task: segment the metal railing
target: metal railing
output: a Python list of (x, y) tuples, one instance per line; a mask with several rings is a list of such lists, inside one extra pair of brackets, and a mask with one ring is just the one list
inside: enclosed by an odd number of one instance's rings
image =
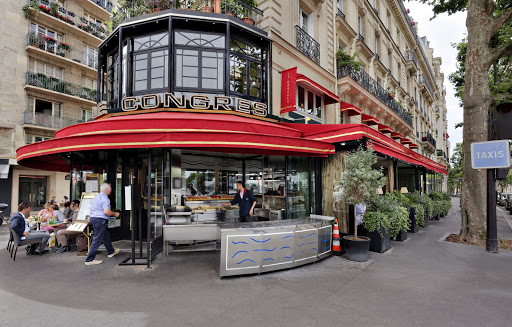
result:
[[(173, 9), (197, 11), (205, 13), (219, 13), (228, 15), (236, 18), (248, 24), (258, 27), (263, 19), (263, 11), (251, 5), (251, 1), (241, 0), (155, 0), (144, 0), (140, 1), (132, 1), (130, 6), (117, 9), (117, 15), (121, 17), (132, 18), (160, 11)], [(117, 27), (113, 25), (113, 30)]]
[(412, 127), (412, 116), (396, 101), (389, 96), (387, 91), (381, 86), (363, 70), (361, 69), (358, 71), (354, 70), (351, 66), (347, 66), (343, 67), (338, 67), (337, 72), (338, 78), (349, 76), (355, 81), (376, 97), (383, 103), (397, 114), (401, 118)]
[(57, 129), (61, 129), (68, 126), (83, 122), (82, 120), (74, 119), (75, 118), (59, 117), (40, 113), (36, 113), (32, 111), (24, 111), (24, 124), (40, 126), (48, 128)]
[(358, 36), (358, 40), (360, 40), (364, 42), (364, 38), (359, 32)]
[(420, 85), (423, 84), (425, 84), (427, 88), (430, 93), (431, 96), (434, 100), (434, 93), (429, 81), (428, 82), (428, 77), (427, 79), (423, 73), (420, 77)]
[(430, 143), (435, 149), (436, 147), (436, 141), (433, 137), (429, 132), (424, 132), (422, 137), (422, 141)]
[(297, 38), (297, 47), (300, 51), (318, 64), (320, 63), (320, 44), (312, 37), (305, 31), (296, 24)]
[(62, 42), (58, 41), (53, 38), (34, 33), (27, 33), (27, 45), (37, 48), (62, 57), (70, 59), (78, 63), (81, 63), (92, 68), (97, 69), (97, 54), (93, 53), (88, 53), (77, 50), (72, 48), (69, 44)]
[(344, 19), (345, 21), (345, 15), (340, 8), (337, 8), (337, 15), (338, 15)]
[(68, 82), (63, 81), (56, 78), (39, 73), (27, 72), (26, 75), (26, 85), (34, 86), (61, 93), (79, 97), (88, 100), (96, 102), (96, 95), (97, 91)]
[(110, 13), (111, 13), (113, 8), (113, 4), (109, 1), (103, 0), (89, 0), (92, 2), (106, 10)]
[(404, 58), (405, 56), (406, 61), (412, 61), (415, 65), (416, 67), (418, 64), (417, 59), (415, 55), (411, 50), (407, 50), (405, 53)]

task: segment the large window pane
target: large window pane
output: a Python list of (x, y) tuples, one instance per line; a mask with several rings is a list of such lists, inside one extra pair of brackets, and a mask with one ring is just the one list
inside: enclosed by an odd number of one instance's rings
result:
[(150, 49), (151, 48), (167, 46), (168, 44), (168, 34), (169, 33), (165, 32), (164, 33), (154, 34), (154, 35), (138, 37), (134, 38), (134, 51), (138, 51)]
[(177, 31), (175, 34), (175, 44), (180, 45), (186, 45), (191, 46), (204, 47), (225, 48), (225, 36), (216, 34), (209, 34), (197, 32), (193, 32)]
[(305, 89), (299, 86), (298, 89), (298, 93), (297, 110), (302, 111), (306, 110), (305, 109)]
[(163, 88), (167, 87), (168, 83), (168, 71), (167, 67), (168, 57), (168, 50), (163, 50), (161, 51), (155, 51), (151, 53), (151, 83), (150, 88), (153, 89)]
[(202, 51), (202, 88), (211, 89), (223, 89), (224, 73), (224, 57), (223, 53), (219, 52), (207, 51)]
[(261, 97), (261, 64), (254, 62), (250, 61), (250, 95), (256, 97)]
[(199, 52), (196, 50), (192, 50), (176, 49), (176, 87), (183, 87), (198, 88), (198, 79), (199, 75), (198, 68), (198, 60)]
[(134, 83), (133, 90), (138, 91), (147, 89), (147, 62), (148, 54), (144, 53), (145, 54), (136, 54), (134, 57)]
[(247, 78), (247, 60), (239, 57), (235, 55), (231, 55), (230, 78), (230, 87), (231, 91), (237, 92), (243, 94), (247, 94), (247, 86), (246, 82)]
[(262, 51), (261, 48), (255, 47), (244, 42), (237, 40), (232, 40), (231, 39), (230, 44), (231, 51), (246, 55), (254, 58), (257, 59), (261, 60), (262, 55)]
[(316, 117), (320, 118), (321, 120), (322, 116), (322, 100), (321, 96), (317, 95), (316, 96), (315, 107), (315, 111)]
[(288, 219), (300, 218), (304, 218), (308, 216), (310, 212), (309, 203), (309, 158), (301, 157), (288, 157), (287, 175), (288, 177)]
[(307, 111), (308, 115), (313, 115), (314, 111), (314, 94), (311, 92), (307, 92), (307, 100), (308, 98), (307, 107)]

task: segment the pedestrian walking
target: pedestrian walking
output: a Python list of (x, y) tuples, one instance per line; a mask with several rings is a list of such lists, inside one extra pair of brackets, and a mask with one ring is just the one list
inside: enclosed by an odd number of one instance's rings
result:
[(90, 219), (90, 224), (93, 228), (93, 237), (85, 264), (86, 265), (92, 265), (101, 264), (102, 260), (95, 260), (96, 253), (100, 245), (104, 244), (110, 259), (121, 251), (118, 249), (114, 249), (110, 240), (110, 235), (107, 229), (108, 218), (111, 216), (119, 217), (120, 213), (111, 211), (110, 199), (108, 197), (112, 191), (111, 184), (105, 183), (100, 186), (100, 192), (93, 199), (91, 204)]

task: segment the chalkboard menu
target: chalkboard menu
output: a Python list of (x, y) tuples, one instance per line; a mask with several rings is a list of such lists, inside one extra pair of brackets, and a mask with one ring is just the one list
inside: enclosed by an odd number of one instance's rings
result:
[(92, 202), (93, 198), (99, 193), (84, 193), (86, 192), (82, 193), (82, 194), (79, 211), (78, 215), (77, 220), (89, 220)]

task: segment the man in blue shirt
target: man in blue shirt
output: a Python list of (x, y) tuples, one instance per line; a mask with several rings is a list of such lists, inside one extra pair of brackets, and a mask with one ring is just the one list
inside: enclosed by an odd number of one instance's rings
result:
[(96, 253), (100, 245), (104, 244), (110, 259), (121, 251), (118, 249), (114, 249), (111, 243), (109, 233), (107, 230), (107, 225), (109, 217), (112, 216), (119, 217), (120, 213), (111, 211), (110, 200), (107, 196), (111, 194), (112, 189), (110, 184), (105, 183), (100, 186), (100, 192), (93, 199), (91, 204), (90, 219), (90, 224), (93, 228), (93, 236), (88, 255), (86, 259), (85, 265), (92, 265), (101, 264), (102, 260), (95, 260)]
[(253, 194), (250, 190), (245, 189), (243, 181), (237, 181), (236, 186), (238, 191), (235, 197), (231, 202), (232, 205), (237, 204), (239, 205), (240, 222), (251, 222), (253, 221), (252, 217), (254, 213), (254, 208), (257, 202), (257, 200)]

